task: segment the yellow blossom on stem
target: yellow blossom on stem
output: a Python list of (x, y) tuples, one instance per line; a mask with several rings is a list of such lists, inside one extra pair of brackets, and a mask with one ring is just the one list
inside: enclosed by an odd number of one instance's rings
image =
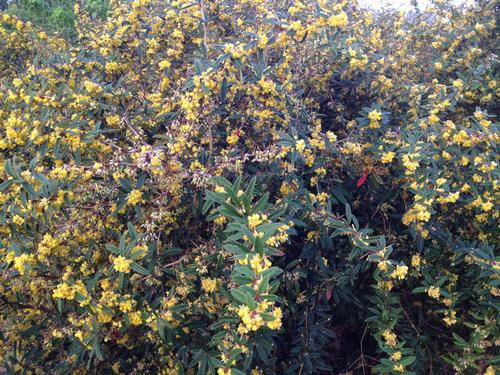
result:
[(427, 294), (431, 297), (436, 299), (440, 297), (440, 288), (435, 286), (430, 286), (427, 291)]
[(129, 273), (131, 269), (130, 267), (132, 263), (132, 260), (127, 259), (121, 255), (119, 255), (113, 259), (113, 265), (114, 269), (118, 272)]
[(397, 265), (395, 269), (391, 274), (391, 278), (396, 279), (402, 280), (405, 278), (408, 271), (408, 267), (404, 265)]
[(127, 196), (127, 204), (132, 205), (136, 205), (140, 203), (142, 203), (143, 199), (142, 198), (142, 192), (139, 190), (132, 190)]

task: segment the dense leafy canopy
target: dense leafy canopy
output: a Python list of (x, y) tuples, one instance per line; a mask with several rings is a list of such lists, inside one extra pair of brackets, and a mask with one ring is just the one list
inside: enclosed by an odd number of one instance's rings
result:
[(498, 151), (498, 69), (495, 1), (479, 1), (467, 8), (436, 0), (431, 8), (405, 13), (388, 9), (375, 14), (358, 7), (355, 1), (175, 0), (111, 1), (105, 20), (88, 13), (89, 5), (64, 14), (75, 20), (74, 35), (53, 34), (44, 22), (34, 25), (8, 13), (0, 13), (0, 357), (8, 373), (227, 374), (311, 374), (351, 372), (494, 374), (498, 369), (500, 272), (498, 251), (499, 185)]

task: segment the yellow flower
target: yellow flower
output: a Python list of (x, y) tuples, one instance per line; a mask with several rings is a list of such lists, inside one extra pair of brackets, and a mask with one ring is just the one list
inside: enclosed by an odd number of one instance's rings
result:
[(14, 257), (13, 261), (14, 261), (13, 267), (18, 271), (20, 275), (25, 275), (26, 271), (26, 265), (33, 266), (35, 263), (35, 256), (32, 254), (28, 254), (24, 253), (19, 256), (15, 257)]
[(19, 226), (25, 223), (25, 219), (22, 217), (18, 215), (15, 215), (12, 220), (13, 223)]
[(238, 314), (246, 328), (251, 331), (257, 331), (260, 327), (264, 325), (264, 321), (260, 314), (254, 310), (250, 310), (248, 307), (243, 305), (239, 308)]
[(79, 330), (75, 333), (74, 337), (75, 336), (77, 338), (82, 342), (83, 342), (85, 337), (83, 331)]
[(132, 311), (134, 306), (135, 306), (135, 301), (131, 299), (126, 299), (128, 300), (122, 301), (119, 304), (119, 310), (125, 313), (130, 312)]
[(107, 64), (106, 62), (105, 69), (106, 73), (111, 74), (118, 72), (120, 69), (120, 65), (116, 62), (108, 62)]
[(111, 115), (106, 117), (106, 123), (111, 127), (115, 127), (119, 124), (120, 118), (118, 115)]
[(298, 140), (296, 143), (295, 147), (296, 149), (299, 153), (303, 153), (305, 149), (305, 141), (303, 140)]
[(261, 48), (265, 48), (267, 46), (268, 42), (268, 38), (266, 34), (263, 34), (259, 36), (258, 47)]
[(102, 90), (102, 88), (100, 85), (93, 82), (89, 80), (85, 80), (83, 83), (85, 88), (90, 95), (95, 95), (99, 94)]
[(393, 287), (393, 282), (390, 280), (386, 281), (380, 280), (377, 283), (377, 287), (382, 290), (385, 291), (391, 291)]
[(416, 254), (412, 256), (411, 263), (413, 267), (417, 268), (419, 267), (421, 263), (421, 259), (420, 255)]
[(224, 216), (220, 216), (214, 219), (214, 223), (217, 225), (221, 225), (227, 222), (227, 218)]
[(398, 351), (394, 352), (391, 356), (391, 359), (394, 361), (399, 361), (402, 357), (402, 355), (400, 351)]
[(347, 25), (348, 20), (347, 15), (346, 13), (342, 11), (342, 12), (336, 15), (333, 15), (329, 17), (327, 22), (329, 26), (334, 27), (345, 28)]
[(386, 342), (387, 345), (392, 347), (396, 346), (396, 340), (397, 336), (389, 329), (386, 329), (382, 334), (383, 337)]
[(405, 367), (401, 364), (395, 364), (393, 368), (394, 370), (394, 371), (403, 373), (404, 371), (405, 373)]
[(430, 297), (437, 299), (440, 297), (440, 288), (435, 286), (432, 286), (428, 288), (427, 293)]
[(464, 84), (464, 82), (460, 79), (456, 79), (458, 80), (454, 80), (452, 84), (454, 85), (452, 86), (460, 90), (461, 89), (463, 88)]
[(132, 264), (132, 260), (127, 259), (121, 255), (119, 255), (113, 259), (113, 265), (114, 269), (118, 272), (129, 273), (130, 271), (130, 265)]
[(134, 189), (136, 190), (132, 190), (127, 196), (127, 204), (132, 205), (136, 205), (143, 202), (142, 196), (142, 192), (140, 190)]
[(408, 269), (408, 267), (404, 265), (397, 265), (395, 270), (391, 273), (391, 278), (395, 279), (396, 278), (403, 280), (406, 276)]
[(456, 312), (452, 310), (449, 311), (447, 311), (443, 320), (445, 322), (446, 326), (451, 326), (457, 323), (456, 314)]
[(330, 143), (334, 143), (337, 139), (337, 137), (332, 131), (328, 131), (327, 130), (326, 135)]
[(239, 139), (239, 138), (236, 134), (232, 134), (227, 136), (226, 141), (229, 143), (227, 144), (233, 145), (237, 143)]
[(436, 124), (438, 123), (440, 119), (439, 118), (436, 114), (432, 113), (429, 117), (429, 120), (430, 124)]
[(386, 153), (384, 153), (381, 157), (381, 162), (385, 164), (390, 163), (391, 163), (394, 157), (395, 157), (395, 153), (391, 151), (390, 151)]
[(380, 111), (376, 110), (372, 110), (372, 111), (368, 113), (368, 119), (370, 119), (370, 121), (380, 121), (382, 118), (382, 113)]
[(390, 263), (386, 260), (382, 261), (377, 264), (377, 269), (378, 267), (381, 271), (386, 272), (388, 271)]
[(253, 214), (248, 217), (248, 225), (250, 229), (252, 229), (256, 227), (261, 224), (262, 224), (263, 220), (262, 220), (260, 215), (258, 214)]
[(405, 154), (402, 158), (403, 164), (405, 168), (406, 169), (405, 174), (409, 175), (416, 171), (416, 170), (419, 166), (419, 162), (411, 159), (416, 155)]
[(217, 286), (217, 279), (204, 278), (203, 280), (202, 278), (202, 289), (207, 292), (213, 292), (216, 290)]
[[(250, 262), (250, 266), (254, 272), (258, 275), (265, 271), (266, 270), (271, 267), (271, 262), (268, 260), (266, 255), (262, 254), (255, 254), (250, 257), (249, 262)], [(245, 259), (241, 261), (245, 262)]]
[(141, 313), (139, 312), (132, 312), (128, 314), (129, 321), (131, 325), (137, 326), (142, 324), (142, 320)]
[(163, 61), (160, 61), (158, 65), (159, 69), (163, 70), (169, 68), (171, 65), (170, 61), (166, 60), (161, 60)]
[(76, 290), (66, 283), (61, 283), (63, 284), (60, 284), (54, 289), (52, 294), (54, 298), (61, 299), (73, 300), (75, 298), (76, 294)]
[(282, 324), (281, 320), (282, 316), (282, 312), (281, 308), (277, 307), (273, 310), (272, 316), (273, 315), (275, 320), (267, 322), (267, 325), (270, 329), (275, 330), (281, 328)]

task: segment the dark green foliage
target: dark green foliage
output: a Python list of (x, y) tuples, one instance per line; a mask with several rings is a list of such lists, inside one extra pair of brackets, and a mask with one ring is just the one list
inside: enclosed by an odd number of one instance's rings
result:
[[(7, 9), (8, 13), (15, 15), (24, 20), (31, 22), (45, 31), (51, 33), (57, 33), (68, 38), (72, 38), (76, 36), (74, 7), (76, 0), (19, 0), (11, 1), (9, 5), (6, 0), (0, 0), (0, 10)], [(107, 0), (84, 0), (82, 4), (83, 9), (87, 11), (92, 18), (98, 18), (105, 19), (107, 15), (109, 4)]]

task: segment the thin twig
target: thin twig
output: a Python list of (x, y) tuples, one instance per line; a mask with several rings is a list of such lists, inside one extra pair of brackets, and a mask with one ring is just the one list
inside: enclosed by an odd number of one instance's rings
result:
[(366, 325), (361, 339), (360, 342), (361, 360), (361, 364), (363, 372), (364, 375), (365, 373), (365, 366), (364, 359), (363, 346), (363, 342), (365, 335), (366, 334), (368, 325)]
[(408, 315), (406, 311), (400, 302), (399, 305), (401, 308), (405, 316), (412, 326), (413, 328), (416, 332), (419, 337), (420, 335), (420, 333)]

